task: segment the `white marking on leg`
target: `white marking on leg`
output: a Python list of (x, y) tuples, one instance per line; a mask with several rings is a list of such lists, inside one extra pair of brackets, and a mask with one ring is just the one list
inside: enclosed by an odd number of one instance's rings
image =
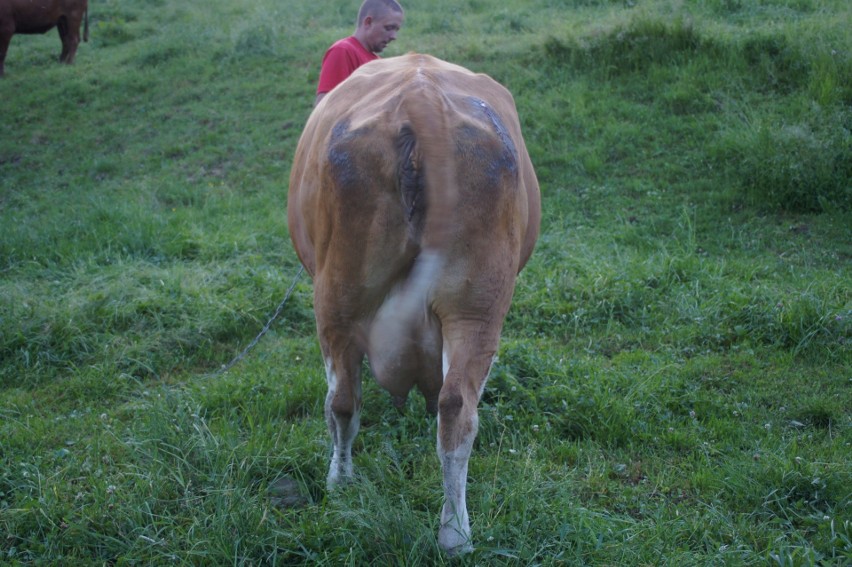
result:
[(334, 450), (329, 470), (327, 483), (329, 487), (333, 487), (352, 478), (354, 473), (352, 459), (352, 446), (360, 426), (360, 412), (356, 409), (353, 414), (352, 418), (347, 420), (334, 416), (336, 426)]
[[(338, 378), (334, 370), (332, 361), (329, 357), (326, 361), (326, 368), (328, 388), (325, 404), (325, 413), (333, 444), (333, 452), (327, 478), (327, 487), (332, 488), (353, 476), (353, 468), (351, 454), (352, 445), (360, 427), (360, 410), (358, 401), (354, 400), (354, 410), (351, 418), (347, 418), (334, 414), (331, 405), (337, 390)], [(360, 399), (360, 387), (356, 393), (357, 399)]]
[(468, 465), (474, 440), (476, 436), (478, 418), (474, 414), (472, 430), (456, 449), (452, 451), (445, 451), (438, 436), (438, 454), (442, 464), (444, 491), (444, 502), (441, 515), (441, 524), (438, 537), (440, 546), (452, 555), (472, 551), (471, 534), (469, 519), (466, 503), (466, 488)]
[(334, 371), (332, 359), (330, 357), (325, 359), (325, 365), (326, 373), (328, 388), (330, 392), (336, 391), (337, 377)]

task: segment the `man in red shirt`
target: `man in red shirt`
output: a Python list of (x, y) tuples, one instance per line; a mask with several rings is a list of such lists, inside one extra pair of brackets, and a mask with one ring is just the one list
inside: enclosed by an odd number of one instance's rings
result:
[(364, 0), (359, 10), (357, 26), (353, 35), (335, 42), (325, 53), (322, 64), (315, 102), (315, 107), (324, 96), (345, 79), (356, 69), (363, 64), (378, 58), (378, 54), (392, 41), (394, 41), (404, 21), (403, 9), (396, 0)]

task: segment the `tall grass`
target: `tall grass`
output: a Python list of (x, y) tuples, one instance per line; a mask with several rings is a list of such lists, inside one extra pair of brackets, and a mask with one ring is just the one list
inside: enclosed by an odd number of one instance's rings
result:
[[(482, 400), (468, 492), (476, 549), (462, 564), (843, 565), (852, 557), (850, 394), (851, 281), (850, 8), (839, 0), (468, 1), (406, 6), (407, 24), (387, 55), (426, 51), (495, 77), (513, 92), (544, 195), (544, 220), (536, 253), (519, 279), (497, 361)], [(416, 396), (401, 415), (365, 372), (363, 430), (356, 443), (357, 483), (331, 496), (324, 487), (329, 445), (322, 414), (325, 384), (314, 330), (310, 281), (302, 280), (273, 330), (236, 368), (215, 373), (258, 333), (290, 284), (297, 266), (285, 223), (286, 183), (295, 143), (311, 108), (321, 53), (331, 41), (352, 31), (355, 9), (351, 2), (199, 2), (104, 0), (90, 5), (91, 42), (81, 45), (74, 67), (56, 65), (56, 35), (13, 37), (0, 92), (0, 561), (15, 564), (446, 564), (435, 539), (441, 492), (434, 423)]]

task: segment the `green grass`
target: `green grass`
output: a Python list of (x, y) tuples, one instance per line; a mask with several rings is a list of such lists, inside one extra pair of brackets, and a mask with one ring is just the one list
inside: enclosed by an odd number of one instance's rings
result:
[[(90, 6), (90, 42), (81, 45), (74, 67), (59, 66), (57, 35), (13, 37), (0, 95), (0, 564), (358, 564), (843, 565), (852, 561), (852, 143), (852, 12), (843, 0), (461, 1), (407, 7), (407, 24), (387, 55), (425, 51), (496, 77), (513, 92), (542, 189), (544, 218), (537, 250), (519, 280), (498, 358), (480, 407), (480, 431), (470, 465), (468, 494), (476, 551), (456, 561), (440, 556), (435, 536), (442, 494), (434, 422), (414, 395), (402, 416), (368, 377), (362, 431), (355, 445), (359, 482), (331, 496), (324, 487), (330, 447), (322, 414), (325, 384), (313, 323), (311, 283), (303, 278), (274, 328), (243, 362), (224, 375), (213, 374), (254, 338), (287, 290), (298, 267), (285, 224), (287, 180), (295, 144), (311, 108), (322, 50), (353, 27), (352, 2), (204, 2), (101, 0)], [(298, 486), (298, 506), (277, 506), (276, 482), (283, 477)]]

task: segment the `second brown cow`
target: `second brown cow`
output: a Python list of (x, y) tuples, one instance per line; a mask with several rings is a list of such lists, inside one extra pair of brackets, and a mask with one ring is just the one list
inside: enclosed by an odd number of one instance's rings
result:
[(88, 42), (88, 0), (0, 0), (0, 76), (4, 75), (4, 62), (12, 36), (16, 34), (42, 34), (57, 27), (62, 44), (62, 50), (59, 58), (60, 62), (69, 64), (73, 63), (80, 40), (80, 23), (85, 22), (83, 39)]

